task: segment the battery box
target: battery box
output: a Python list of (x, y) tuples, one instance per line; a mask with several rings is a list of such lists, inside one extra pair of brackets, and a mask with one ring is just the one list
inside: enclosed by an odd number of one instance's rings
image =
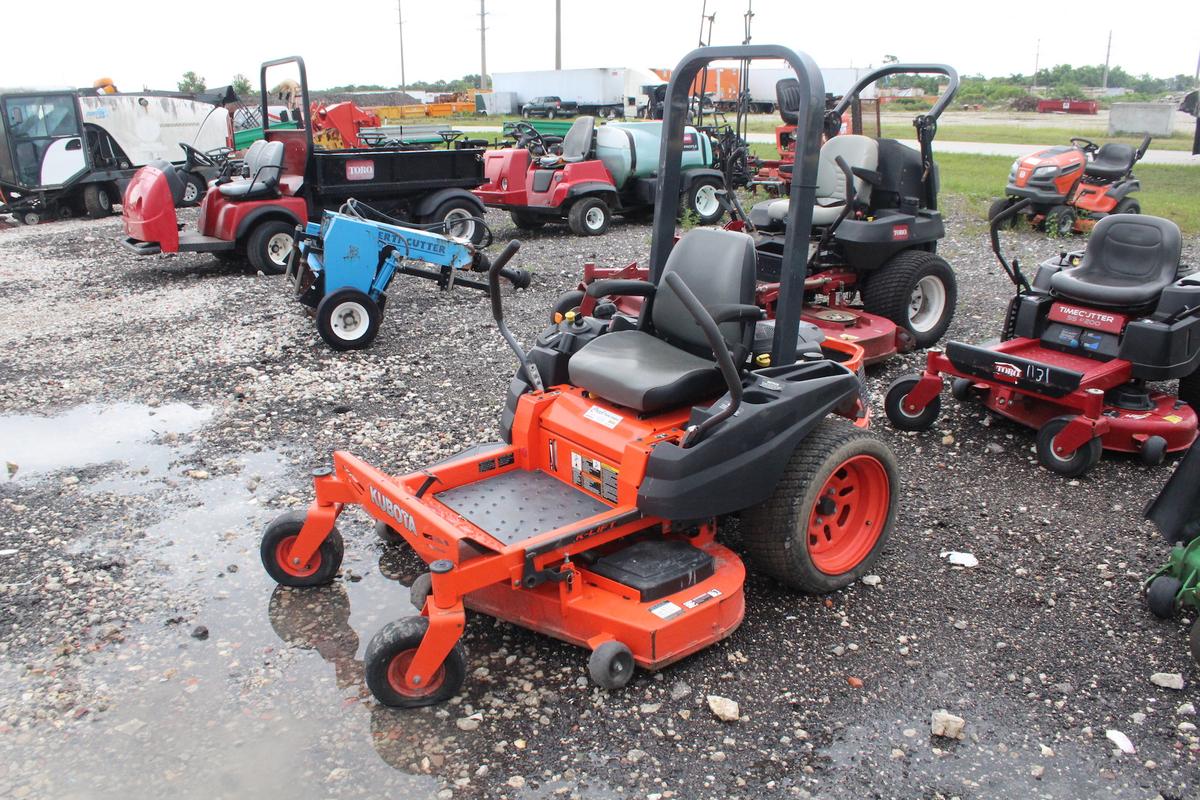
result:
[(712, 556), (682, 540), (656, 538), (642, 540), (616, 551), (600, 556), (590, 563), (588, 569), (597, 574), (638, 591), (642, 602), (657, 600), (713, 576), (715, 566)]

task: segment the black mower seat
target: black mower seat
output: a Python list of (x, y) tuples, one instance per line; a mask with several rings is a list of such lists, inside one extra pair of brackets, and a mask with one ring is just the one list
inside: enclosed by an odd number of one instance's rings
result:
[(1132, 169), (1135, 155), (1135, 150), (1131, 145), (1119, 143), (1106, 143), (1099, 148), (1091, 162), (1085, 165), (1084, 174), (1088, 176), (1111, 180), (1121, 178)]
[(1132, 214), (1118, 214), (1105, 217), (1095, 225), (1080, 265), (1054, 274), (1051, 280), (1051, 288), (1056, 295), (1068, 300), (1117, 308), (1131, 308), (1144, 307), (1155, 303), (1165, 288), (1176, 280), (1181, 256), (1181, 234), (1177, 225), (1169, 220), (1151, 216)]
[[(551, 167), (566, 163), (576, 163), (586, 160), (592, 153), (595, 124), (595, 118), (591, 116), (578, 116), (561, 141), (561, 154), (542, 157), (540, 161), (540, 166)], [(549, 145), (550, 137), (546, 137), (542, 140)]]
[(260, 140), (252, 145), (247, 151), (244, 161), (244, 179), (221, 184), (218, 188), (223, 196), (235, 199), (243, 200), (273, 198), (279, 196), (278, 186), (284, 160), (284, 142), (267, 142)]
[[(833, 224), (841, 214), (847, 199), (845, 175), (837, 164), (837, 158), (842, 157), (849, 167), (871, 172), (877, 169), (879, 152), (878, 143), (869, 137), (857, 135), (840, 135), (829, 140), (821, 147), (816, 190), (816, 203), (813, 209), (813, 225), (821, 227)], [(756, 204), (750, 211), (750, 220), (755, 227), (764, 230), (780, 230), (785, 228), (790, 206), (789, 198), (781, 198)], [(869, 204), (871, 186), (862, 177), (854, 176), (855, 202)]]
[[(695, 403), (718, 393), (724, 385), (703, 332), (667, 283), (660, 280), (650, 302), (650, 320), (654, 333), (642, 329), (613, 332), (597, 337), (572, 356), (569, 365), (570, 382), (611, 402), (645, 413)], [(752, 305), (754, 298), (756, 259), (752, 237), (739, 232), (710, 229), (694, 229), (683, 236), (671, 252), (662, 275), (675, 271), (708, 309), (731, 304)], [(747, 324), (729, 321), (719, 327), (739, 364), (746, 356)]]

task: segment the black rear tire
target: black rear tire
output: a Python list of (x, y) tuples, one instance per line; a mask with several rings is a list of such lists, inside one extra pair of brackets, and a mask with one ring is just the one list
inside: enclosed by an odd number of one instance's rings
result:
[(903, 402), (923, 377), (919, 373), (899, 377), (891, 384), (885, 396), (885, 414), (896, 429), (907, 431), (924, 431), (929, 429), (936, 421), (940, 413), (941, 398), (938, 394), (920, 411), (915, 414), (911, 414), (903, 408)]
[(294, 246), (295, 224), (289, 221), (279, 220), (268, 220), (255, 226), (248, 237), (246, 247), (247, 257), (252, 267), (268, 275), (282, 275), (286, 270), (291, 251)]
[(1048, 469), (1066, 477), (1077, 477), (1083, 475), (1100, 460), (1103, 451), (1102, 440), (1097, 436), (1082, 445), (1073, 453), (1065, 458), (1053, 451), (1053, 440), (1074, 418), (1068, 415), (1053, 418), (1045, 423), (1038, 431), (1036, 441), (1036, 450), (1040, 463)]
[(391, 707), (412, 708), (427, 706), (448, 700), (460, 690), (465, 679), (466, 662), (461, 646), (456, 643), (439, 668), (424, 684), (433, 688), (425, 691), (412, 689), (396, 682), (403, 677), (402, 667), (418, 648), (428, 627), (428, 620), (420, 615), (400, 619), (385, 626), (369, 642), (364, 657), (365, 682), (372, 693), (380, 703)]
[[(1015, 201), (1007, 197), (996, 200), (990, 204), (987, 214), (987, 218), (989, 222), (1002, 212), (1009, 208)], [(1001, 227), (1001, 229), (1012, 229), (1016, 228), (1022, 218), (1022, 214), (1017, 214), (1009, 218)]]
[(546, 220), (540, 216), (527, 212), (517, 211), (515, 210), (510, 212), (510, 216), (514, 225), (519, 229), (525, 231), (533, 231), (541, 229), (546, 224)]
[(1162, 619), (1172, 619), (1176, 612), (1176, 597), (1182, 586), (1181, 580), (1169, 575), (1160, 575), (1152, 581), (1147, 589), (1145, 597), (1148, 608), (1155, 617)]
[(92, 219), (100, 219), (110, 216), (113, 212), (113, 203), (105, 185), (93, 183), (83, 187), (83, 202), (86, 215)]
[(924, 349), (933, 345), (942, 338), (952, 321), (957, 301), (957, 285), (954, 273), (948, 262), (936, 254), (921, 250), (906, 250), (895, 255), (866, 279), (862, 292), (864, 307), (868, 312), (886, 317), (910, 333), (917, 348)]
[(1117, 204), (1112, 213), (1117, 214), (1142, 214), (1140, 203), (1136, 200), (1132, 198), (1124, 198)]
[(599, 236), (606, 232), (611, 222), (611, 211), (603, 199), (596, 197), (585, 197), (575, 201), (571, 206), (568, 215), (568, 223), (572, 232), (580, 236)]
[[(741, 528), (750, 562), (758, 571), (802, 592), (817, 594), (833, 592), (850, 584), (871, 570), (885, 547), (894, 524), (900, 489), (895, 455), (877, 436), (835, 418), (822, 421), (797, 447), (772, 495), (764, 502), (742, 514)], [(844, 556), (834, 562), (813, 547), (824, 547), (813, 527), (820, 528), (821, 514), (833, 519), (859, 519), (859, 512), (850, 509), (859, 497), (864, 504), (863, 523), (852, 536)], [(851, 462), (864, 465), (877, 482), (886, 481), (887, 502), (878, 502), (878, 491), (863, 485), (846, 492), (823, 491), (829, 483), (847, 471)]]
[(447, 235), (469, 240), (474, 245), (479, 245), (484, 239), (486, 231), (482, 222), (483, 214), (472, 202), (464, 197), (455, 197), (440, 204), (426, 222), (431, 223), (444, 223), (444, 228), (440, 231)]
[(367, 295), (355, 289), (345, 288), (323, 297), (318, 304), (316, 312), (316, 326), (322, 338), (334, 350), (342, 351), (366, 348), (372, 343), (378, 332), (382, 319), (383, 313), (379, 305)]

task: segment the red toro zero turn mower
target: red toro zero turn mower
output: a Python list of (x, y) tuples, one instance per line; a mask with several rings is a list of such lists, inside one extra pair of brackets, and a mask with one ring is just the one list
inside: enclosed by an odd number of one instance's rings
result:
[[(375, 147), (323, 150), (314, 146), (312, 125), (304, 118), (310, 105), (304, 62), (298, 56), (264, 63), (261, 68), (261, 110), (265, 137), (251, 145), (245, 153), (243, 177), (216, 181), (203, 200), (196, 231), (184, 231), (177, 218), (173, 198), (185, 190), (174, 170), (148, 165), (135, 174), (126, 191), (122, 208), (127, 248), (140, 255), (188, 251), (210, 252), (222, 259), (247, 259), (255, 268), (269, 274), (283, 274), (293, 249), (295, 229), (309, 221), (319, 221), (323, 210), (335, 210), (352, 197), (364, 200), (388, 215), (411, 222), (440, 225), (447, 234), (479, 244), (484, 237), (483, 206), (469, 191), (483, 182), (481, 149), (416, 150), (402, 147)], [(273, 69), (270, 85), (278, 85), (280, 71), (297, 77), (303, 104), (293, 110), (299, 127), (274, 127), (268, 111), (269, 69)]]
[[(1086, 138), (1072, 137), (1071, 145), (1047, 148), (1014, 161), (1003, 198), (994, 202), (989, 211), (989, 219), (1022, 199), (1029, 199), (1024, 215), (1031, 224), (1059, 237), (1086, 231), (1107, 214), (1141, 214), (1140, 204), (1129, 195), (1142, 187), (1132, 173), (1133, 167), (1144, 156), (1152, 137), (1146, 136), (1138, 149), (1124, 143), (1109, 143), (1099, 146)], [(1019, 217), (1008, 217), (1010, 224), (1016, 224)]]
[(756, 254), (751, 237), (741, 232), (696, 229), (674, 242), (688, 88), (701, 66), (714, 59), (767, 58), (787, 60), (805, 88), (798, 144), (804, 166), (792, 194), (798, 206), (811, 209), (821, 122), (822, 75), (809, 58), (778, 46), (708, 47), (689, 54), (674, 72), (668, 93), (650, 281), (609, 281), (603, 292), (640, 295), (648, 305), (636, 326), (592, 324), (581, 330), (562, 324), (527, 354), (505, 326), (496, 281), (519, 245), (512, 241), (491, 268), (493, 318), (520, 362), (519, 391), (506, 427), (508, 441), (479, 445), (409, 475), (392, 477), (345, 452), (335, 452), (333, 468), (315, 472), (315, 499), (306, 512), (284, 514), (267, 527), (260, 547), (266, 571), (282, 585), (305, 586), (331, 582), (342, 560), (342, 539), (333, 524), (346, 505), (360, 504), (386, 534), (411, 546), (431, 568), (411, 589), (419, 614), (384, 626), (365, 650), (366, 683), (382, 704), (409, 707), (437, 703), (458, 693), (467, 669), (460, 645), (468, 608), (589, 648), (589, 674), (606, 689), (627, 684), (636, 666), (656, 670), (731, 634), (744, 616), (744, 563), (716, 540), (719, 519), (740, 511), (742, 535), (753, 566), (797, 589), (824, 592), (845, 586), (869, 569), (888, 538), (899, 494), (893, 455), (869, 432), (831, 414), (856, 419), (861, 404), (857, 379), (841, 365), (818, 357), (794, 360), (801, 291), (792, 284), (805, 276), (805, 237), (795, 230), (786, 242), (772, 368), (755, 370), (748, 361), (754, 322), (762, 315), (753, 302)]
[[(984, 347), (950, 341), (945, 350), (930, 350), (925, 372), (899, 378), (889, 389), (885, 404), (887, 416), (901, 430), (927, 430), (938, 417), (943, 375), (951, 376), (953, 394), (961, 400), (977, 394), (991, 411), (1037, 430), (1038, 461), (1051, 470), (1066, 476), (1080, 476), (1097, 462), (1104, 450), (1139, 454), (1146, 464), (1161, 464), (1165, 454), (1186, 450), (1198, 434), (1196, 408), (1200, 406), (1200, 276), (1180, 267), (1181, 235), (1177, 225), (1165, 219), (1136, 215), (1113, 215), (1098, 221), (1084, 250), (1042, 261), (1030, 285), (1015, 258), (1007, 262), (1000, 251), (998, 228), (1027, 208), (1025, 199), (991, 219), (992, 250), (1018, 290), (1007, 311), (1000, 343)], [(1178, 395), (1169, 394), (1149, 384), (1178, 378)]]

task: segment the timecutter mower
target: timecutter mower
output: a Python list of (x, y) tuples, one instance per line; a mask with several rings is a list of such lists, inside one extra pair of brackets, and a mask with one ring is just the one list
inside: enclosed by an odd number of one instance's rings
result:
[[(1123, 143), (1097, 144), (1085, 138), (1072, 137), (1070, 146), (1057, 146), (1038, 151), (1013, 162), (1004, 198), (994, 202), (989, 210), (989, 219), (1022, 199), (1028, 199), (1023, 216), (1033, 225), (1057, 236), (1064, 236), (1089, 230), (1100, 219), (1109, 214), (1141, 214), (1140, 203), (1129, 195), (1142, 187), (1131, 171), (1148, 149), (1152, 137), (1146, 135), (1138, 149)], [(1015, 224), (1020, 217), (1008, 217), (1010, 224)]]
[[(1140, 215), (1111, 215), (1097, 223), (1084, 250), (1059, 255), (1041, 262), (1030, 284), (1016, 259), (1004, 259), (997, 230), (1012, 216), (1026, 211), (1026, 199), (991, 219), (992, 251), (1018, 291), (1007, 309), (1000, 343), (984, 346), (950, 342), (944, 350), (930, 350), (924, 372), (898, 378), (888, 390), (884, 406), (890, 422), (902, 430), (928, 430), (939, 414), (943, 375), (952, 378), (952, 393), (961, 400), (978, 395), (992, 412), (1038, 430), (1036, 448), (1040, 464), (1065, 476), (1079, 476), (1096, 464), (1104, 450), (1138, 454), (1146, 464), (1160, 464), (1166, 454), (1186, 450), (1196, 438), (1200, 388), (1200, 276), (1181, 267), (1181, 233), (1170, 220)], [(1166, 393), (1152, 384), (1179, 378), (1178, 395)]]
[[(371, 344), (380, 328), (391, 282), (398, 275), (434, 280), (443, 291), (459, 285), (488, 292), (487, 282), (459, 276), (465, 271), (486, 272), (490, 266), (486, 255), (468, 240), (437, 232), (443, 225), (422, 226), (392, 218), (351, 198), (339, 212), (325, 212), (320, 223), (308, 223), (297, 235), (297, 243), (288, 266), (288, 275), (302, 303), (313, 310), (317, 328), (323, 340), (334, 350), (363, 349)], [(528, 288), (531, 276), (520, 268), (507, 268), (500, 273), (517, 288)], [(490, 235), (482, 218), (474, 221), (488, 233), (483, 245), (490, 244)], [(416, 265), (420, 263), (431, 265), (437, 269)]]
[(506, 441), (479, 445), (408, 475), (392, 477), (344, 451), (315, 473), (315, 499), (306, 511), (285, 514), (267, 526), (260, 546), (264, 567), (277, 582), (295, 587), (329, 583), (338, 571), (344, 547), (334, 524), (343, 508), (357, 504), (430, 565), (411, 592), (421, 614), (386, 625), (365, 651), (366, 682), (380, 703), (406, 707), (434, 704), (457, 693), (466, 675), (461, 645), (468, 608), (588, 648), (591, 678), (605, 688), (620, 688), (636, 668), (658, 669), (729, 636), (743, 619), (745, 566), (736, 554), (716, 541), (719, 525), (736, 512), (752, 566), (794, 588), (821, 593), (844, 587), (870, 568), (890, 534), (899, 495), (894, 456), (873, 434), (840, 418), (858, 419), (859, 382), (847, 368), (821, 357), (795, 359), (804, 265), (806, 218), (786, 244), (772, 368), (753, 369), (748, 357), (753, 325), (762, 311), (752, 304), (756, 255), (751, 237), (737, 231), (695, 229), (674, 242), (687, 92), (700, 67), (715, 59), (768, 58), (788, 61), (805, 89), (798, 143), (803, 168), (791, 191), (798, 206), (811, 209), (821, 119), (822, 75), (810, 58), (776, 46), (708, 47), (690, 53), (675, 70), (668, 92), (649, 281), (610, 282), (603, 290), (643, 296), (648, 306), (635, 327), (566, 330), (527, 353), (506, 326), (497, 279), (520, 245), (511, 241), (489, 269), (492, 310), (499, 331), (516, 355), (526, 389), (519, 394)]
[(1193, 445), (1179, 464), (1175, 472), (1146, 511), (1146, 518), (1154, 522), (1172, 549), (1168, 562), (1147, 579), (1145, 598), (1150, 611), (1160, 619), (1170, 619), (1182, 608), (1190, 608), (1197, 617), (1192, 624), (1189, 637), (1190, 650), (1195, 661), (1200, 665), (1200, 503), (1196, 489), (1200, 482), (1200, 447)]

